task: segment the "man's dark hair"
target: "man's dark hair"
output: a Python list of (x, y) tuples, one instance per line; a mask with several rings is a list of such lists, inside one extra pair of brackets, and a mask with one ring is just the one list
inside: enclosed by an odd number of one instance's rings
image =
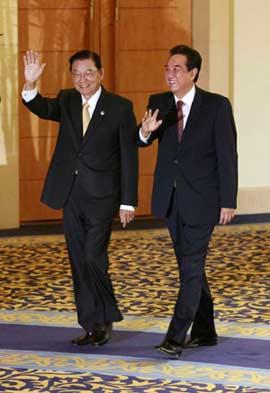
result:
[(187, 59), (186, 64), (188, 71), (190, 71), (195, 68), (197, 68), (198, 72), (195, 78), (194, 77), (194, 81), (195, 83), (198, 79), (201, 67), (202, 59), (200, 53), (196, 50), (192, 48), (185, 45), (178, 45), (170, 49), (170, 56), (176, 55), (179, 54), (186, 56)]
[(82, 60), (91, 59), (94, 63), (97, 69), (99, 70), (102, 68), (100, 56), (96, 53), (95, 52), (84, 49), (84, 50), (79, 51), (72, 55), (69, 60), (70, 67), (70, 71), (72, 70), (72, 66), (74, 62), (78, 60)]

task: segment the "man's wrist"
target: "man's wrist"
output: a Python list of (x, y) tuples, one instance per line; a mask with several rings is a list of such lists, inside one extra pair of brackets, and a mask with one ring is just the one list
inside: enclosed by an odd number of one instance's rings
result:
[(34, 89), (30, 90), (25, 90), (25, 86), (23, 89), (22, 93), (22, 97), (25, 102), (29, 102), (33, 99), (35, 98), (38, 93), (38, 90), (37, 85)]
[(145, 135), (144, 135), (141, 127), (139, 131), (139, 136), (142, 141), (142, 142), (147, 143), (147, 142), (149, 138), (151, 133), (149, 132), (146, 137)]
[(26, 91), (36, 90), (34, 89), (37, 87), (37, 83), (35, 82), (25, 81), (23, 90)]

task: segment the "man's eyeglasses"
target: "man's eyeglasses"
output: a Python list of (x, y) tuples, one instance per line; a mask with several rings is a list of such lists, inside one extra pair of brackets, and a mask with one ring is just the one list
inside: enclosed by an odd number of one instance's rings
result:
[(87, 79), (91, 78), (96, 75), (96, 74), (98, 71), (98, 69), (90, 69), (82, 73), (81, 73), (74, 71), (71, 72), (72, 77), (76, 80), (78, 80), (82, 78)]

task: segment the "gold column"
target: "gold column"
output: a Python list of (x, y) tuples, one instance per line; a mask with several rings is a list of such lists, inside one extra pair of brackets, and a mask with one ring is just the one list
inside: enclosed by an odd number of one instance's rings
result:
[(18, 145), (18, 47), (18, 9), (17, 0), (1, 0), (0, 15), (0, 92), (1, 99), (0, 108), (0, 229), (9, 228), (14, 228), (19, 226), (19, 187), (18, 164), (19, 160)]

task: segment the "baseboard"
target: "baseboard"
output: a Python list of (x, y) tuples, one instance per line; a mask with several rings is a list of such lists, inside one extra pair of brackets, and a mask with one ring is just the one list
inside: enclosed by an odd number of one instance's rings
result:
[[(42, 235), (52, 235), (63, 234), (63, 224), (61, 220), (56, 221), (28, 223), (24, 223), (20, 228), (0, 230), (0, 237), (28, 236), (35, 235), (33, 236)], [(151, 217), (147, 217), (139, 217), (129, 224), (126, 230), (145, 230), (150, 229), (165, 228), (166, 226), (165, 221)], [(233, 220), (230, 225), (249, 224), (270, 223), (270, 213), (266, 213), (262, 214), (249, 214), (237, 215)], [(122, 230), (122, 226), (118, 219), (116, 219), (113, 224), (113, 230)]]
[(236, 216), (232, 221), (230, 225), (243, 224), (253, 224), (266, 223), (270, 223), (270, 213), (260, 213), (258, 214), (244, 214), (236, 215)]

